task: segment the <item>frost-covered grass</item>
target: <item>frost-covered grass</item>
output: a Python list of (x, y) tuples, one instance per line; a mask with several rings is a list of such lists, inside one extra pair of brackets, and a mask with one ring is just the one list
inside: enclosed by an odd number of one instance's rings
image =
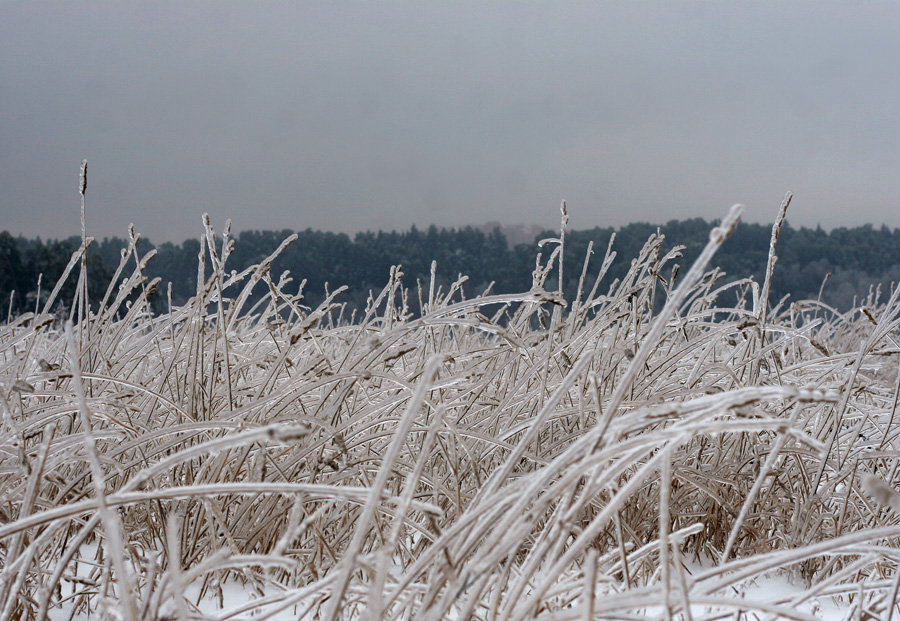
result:
[[(804, 619), (838, 599), (849, 618), (890, 617), (900, 584), (897, 399), (900, 386), (900, 288), (881, 302), (876, 294), (845, 316), (813, 301), (767, 306), (768, 282), (727, 282), (706, 266), (740, 215), (735, 209), (715, 231), (697, 264), (673, 272), (677, 251), (661, 257), (661, 239), (651, 237), (621, 282), (604, 280), (614, 246), (597, 274), (572, 265), (582, 282), (577, 299), (565, 301), (549, 277), (565, 238), (565, 224), (548, 263), (536, 265), (533, 290), (517, 295), (465, 296), (461, 281), (444, 292), (428, 282), (406, 289), (398, 266), (363, 315), (350, 324), (336, 294), (317, 309), (305, 309), (289, 276), (271, 277), (268, 260), (239, 275), (226, 268), (231, 240), (218, 243), (209, 224), (198, 273), (213, 267), (188, 305), (153, 317), (145, 298), (156, 283), (145, 282), (133, 238), (109, 294), (88, 314), (83, 285), (71, 307), (69, 328), (46, 307), (0, 326), (0, 618), (232, 619), (251, 618), (368, 619), (629, 619), (649, 615), (689, 619), (758, 616)], [(788, 591), (753, 587), (781, 573), (798, 585)], [(269, 289), (265, 299), (248, 309), (248, 293), (260, 281)], [(78, 252), (69, 277), (88, 278)], [(235, 604), (235, 589), (252, 595)]]

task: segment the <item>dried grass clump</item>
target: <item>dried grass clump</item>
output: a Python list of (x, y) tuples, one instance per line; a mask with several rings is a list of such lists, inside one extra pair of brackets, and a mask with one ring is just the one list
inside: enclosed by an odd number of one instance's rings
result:
[[(268, 270), (275, 255), (239, 275), (228, 271), (229, 232), (218, 240), (207, 218), (196, 296), (185, 306), (154, 317), (146, 299), (159, 282), (147, 282), (133, 233), (114, 282), (93, 313), (81, 286), (65, 326), (45, 308), (0, 327), (0, 618), (19, 620), (89, 614), (127, 619), (268, 618), (286, 610), (293, 619), (627, 619), (649, 613), (696, 620), (753, 611), (791, 619), (811, 619), (807, 604), (820, 596), (842, 597), (850, 616), (889, 617), (898, 600), (900, 540), (896, 411), (900, 392), (899, 287), (884, 304), (875, 291), (863, 307), (844, 315), (815, 302), (767, 305), (768, 280), (775, 265), (776, 223), (766, 282), (720, 282), (721, 274), (706, 267), (740, 216), (734, 209), (712, 235), (698, 262), (676, 279), (677, 250), (662, 256), (660, 236), (651, 237), (623, 280), (604, 284), (612, 243), (596, 276), (583, 269), (577, 299), (567, 300), (546, 281), (562, 255), (567, 217), (547, 263), (537, 262), (532, 290), (518, 295), (463, 296), (462, 279), (445, 292), (433, 285), (404, 289), (399, 265), (358, 322), (343, 322), (337, 290), (317, 309), (305, 309), (287, 274), (276, 280)], [(763, 592), (741, 595), (747, 582), (777, 570), (788, 571), (807, 585), (789, 598)], [(236, 608), (198, 607), (198, 597), (221, 601), (236, 582), (255, 594)], [(269, 289), (261, 303), (246, 308), (253, 287), (262, 281)], [(84, 267), (89, 237), (71, 261)]]

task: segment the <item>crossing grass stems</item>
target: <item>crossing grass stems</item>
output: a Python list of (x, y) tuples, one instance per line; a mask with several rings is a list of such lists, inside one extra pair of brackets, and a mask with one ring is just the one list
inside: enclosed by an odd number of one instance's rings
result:
[[(147, 299), (159, 282), (147, 280), (134, 231), (105, 297), (92, 306), (82, 285), (66, 318), (51, 314), (57, 287), (44, 307), (5, 322), (0, 336), (0, 618), (25, 621), (59, 613), (133, 620), (267, 618), (283, 613), (311, 619), (624, 619), (652, 612), (664, 618), (700, 619), (751, 612), (795, 619), (811, 619), (810, 602), (827, 596), (842, 600), (850, 618), (895, 616), (900, 584), (897, 405), (900, 394), (900, 287), (885, 297), (876, 289), (858, 308), (844, 315), (818, 301), (767, 303), (778, 230), (789, 196), (773, 231), (766, 282), (730, 281), (709, 265), (741, 214), (730, 211), (695, 264), (678, 276), (679, 249), (663, 254), (661, 236), (651, 236), (622, 279), (607, 283), (606, 272), (615, 254), (612, 241), (594, 275), (585, 257), (576, 300), (564, 300), (562, 255), (568, 211), (548, 259), (537, 259), (532, 290), (516, 294), (466, 296), (462, 278), (445, 291), (434, 280), (408, 288), (398, 265), (358, 319), (348, 321), (337, 289), (317, 308), (308, 308), (290, 274), (272, 275), (274, 255), (237, 274), (226, 268), (232, 242), (205, 217), (196, 295), (185, 305), (154, 316)], [(776, 571), (786, 572), (802, 586), (789, 596), (742, 593), (747, 582)], [(219, 601), (234, 583), (254, 594), (237, 608), (200, 607), (200, 599)], [(90, 237), (84, 237), (65, 275), (85, 283)], [(261, 282), (267, 293), (250, 307), (251, 291)], [(555, 287), (547, 282), (553, 267), (560, 278)]]

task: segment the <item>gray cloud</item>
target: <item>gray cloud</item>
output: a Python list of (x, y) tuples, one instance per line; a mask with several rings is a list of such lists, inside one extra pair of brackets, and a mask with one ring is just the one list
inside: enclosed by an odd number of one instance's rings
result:
[(789, 218), (796, 224), (834, 226), (874, 223), (900, 227), (899, 122), (900, 82), (896, 78), (900, 8), (896, 3), (796, 2), (437, 3), (182, 3), (167, 0), (144, 3), (6, 3), (0, 36), (0, 229), (51, 238), (78, 233), (77, 172), (82, 157), (90, 160), (89, 227), (95, 236), (122, 234), (129, 222), (155, 241), (198, 235), (200, 214), (208, 210), (219, 224), (230, 216), (238, 228), (316, 228), (347, 231), (503, 221), (554, 225), (560, 198), (568, 199), (573, 226), (618, 225), (631, 221), (721, 216), (733, 202), (745, 202), (749, 221), (770, 221), (785, 190), (797, 194)]

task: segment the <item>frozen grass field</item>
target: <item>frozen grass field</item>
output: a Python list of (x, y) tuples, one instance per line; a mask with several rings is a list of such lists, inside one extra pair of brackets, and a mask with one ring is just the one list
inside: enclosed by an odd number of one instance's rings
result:
[[(404, 281), (399, 266), (351, 324), (336, 294), (317, 309), (305, 308), (289, 276), (269, 273), (270, 259), (238, 275), (228, 269), (229, 236), (207, 224), (197, 294), (188, 304), (156, 317), (149, 312), (143, 256), (135, 256), (134, 239), (104, 300), (87, 300), (82, 246), (67, 277), (82, 280), (68, 320), (50, 313), (53, 301), (0, 326), (0, 619), (458, 619), (513, 620), (787, 618), (889, 618), (897, 612), (900, 550), (898, 431), (900, 289), (873, 294), (847, 315), (810, 300), (765, 304), (786, 202), (775, 225), (766, 282), (730, 281), (714, 270), (714, 252), (738, 220), (739, 209), (728, 214), (696, 264), (673, 271), (678, 252), (660, 256), (661, 239), (651, 237), (621, 282), (604, 279), (615, 245), (598, 273), (567, 264), (553, 276), (581, 275), (578, 297), (564, 300), (552, 274), (565, 240), (566, 213), (559, 239), (548, 241), (531, 290), (517, 295), (472, 295), (461, 281), (447, 289)], [(248, 293), (260, 282), (268, 294), (251, 304)]]

